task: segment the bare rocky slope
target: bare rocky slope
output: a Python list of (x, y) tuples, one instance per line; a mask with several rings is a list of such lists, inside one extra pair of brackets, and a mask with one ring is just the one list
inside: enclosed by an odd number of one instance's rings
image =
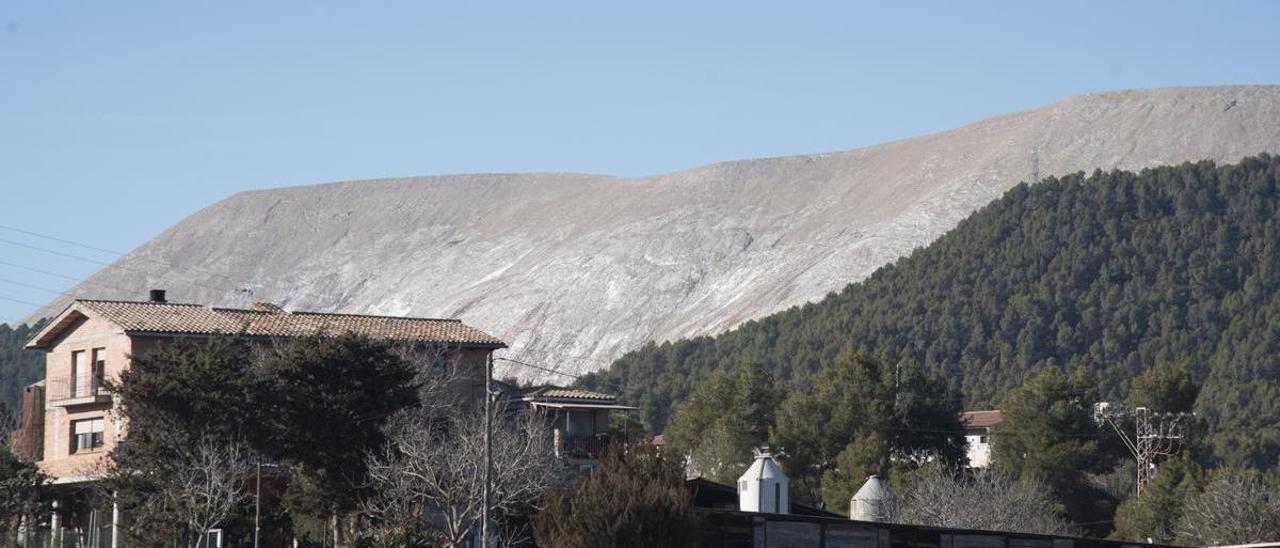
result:
[[(257, 297), (297, 309), (461, 318), (510, 342), (509, 357), (575, 372), (594, 370), (642, 342), (721, 332), (744, 321), (820, 297), (927, 243), (1020, 181), (1093, 169), (1133, 169), (1205, 159), (1230, 161), (1261, 152), (1280, 152), (1280, 86), (1139, 90), (1081, 95), (1047, 107), (1005, 115), (941, 133), (839, 153), (726, 162), (661, 176), (632, 178), (571, 174), (479, 174), (349, 182), (239, 193), (199, 211), (74, 288), (74, 295), (140, 298), (148, 288), (168, 287), (172, 300), (240, 306)], [(54, 314), (63, 302), (55, 301), (36, 315)]]

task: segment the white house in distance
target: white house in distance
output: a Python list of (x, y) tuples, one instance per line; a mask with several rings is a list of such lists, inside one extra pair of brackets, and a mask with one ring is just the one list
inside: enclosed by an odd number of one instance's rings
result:
[(967, 456), (970, 468), (983, 468), (989, 466), (991, 458), (990, 431), (995, 426), (1002, 422), (1002, 414), (1000, 410), (982, 410), (978, 411), (966, 411), (961, 414), (961, 424), (964, 429), (967, 445)]

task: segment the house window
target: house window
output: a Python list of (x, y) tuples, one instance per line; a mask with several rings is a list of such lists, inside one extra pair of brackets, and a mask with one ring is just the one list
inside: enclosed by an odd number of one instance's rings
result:
[(571, 436), (592, 436), (595, 432), (595, 420), (594, 413), (590, 411), (567, 411), (567, 433)]
[(101, 388), (106, 364), (106, 348), (96, 348), (92, 350), (92, 374), (95, 384), (93, 385)]
[(99, 418), (71, 421), (71, 454), (99, 449), (104, 445), (104, 418)]
[(980, 436), (979, 440), (981, 444), (987, 444), (989, 439), (987, 435), (983, 435), (981, 436)]
[(85, 351), (81, 350), (72, 352), (72, 357), (70, 387), (71, 397), (83, 397), (88, 395), (88, 387), (90, 375), (90, 364), (86, 362), (86, 355)]

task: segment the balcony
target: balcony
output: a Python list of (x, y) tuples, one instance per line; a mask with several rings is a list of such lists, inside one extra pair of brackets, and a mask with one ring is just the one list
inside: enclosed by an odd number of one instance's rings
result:
[(66, 407), (82, 405), (109, 403), (111, 399), (111, 395), (105, 387), (102, 379), (95, 376), (82, 377), (66, 377), (50, 378), (45, 381), (47, 407)]
[(558, 437), (556, 449), (558, 456), (565, 458), (594, 460), (598, 459), (610, 442), (608, 434), (597, 434), (593, 436), (568, 436)]

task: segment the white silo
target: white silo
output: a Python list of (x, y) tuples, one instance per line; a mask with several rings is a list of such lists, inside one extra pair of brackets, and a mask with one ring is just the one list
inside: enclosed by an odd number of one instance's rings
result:
[(755, 452), (755, 460), (745, 473), (738, 480), (739, 506), (741, 511), (776, 513), (789, 513), (789, 480), (766, 447)]
[(883, 522), (889, 522), (893, 520), (896, 507), (896, 497), (889, 488), (887, 482), (876, 475), (871, 475), (851, 499), (850, 508), (850, 519), (862, 521)]

